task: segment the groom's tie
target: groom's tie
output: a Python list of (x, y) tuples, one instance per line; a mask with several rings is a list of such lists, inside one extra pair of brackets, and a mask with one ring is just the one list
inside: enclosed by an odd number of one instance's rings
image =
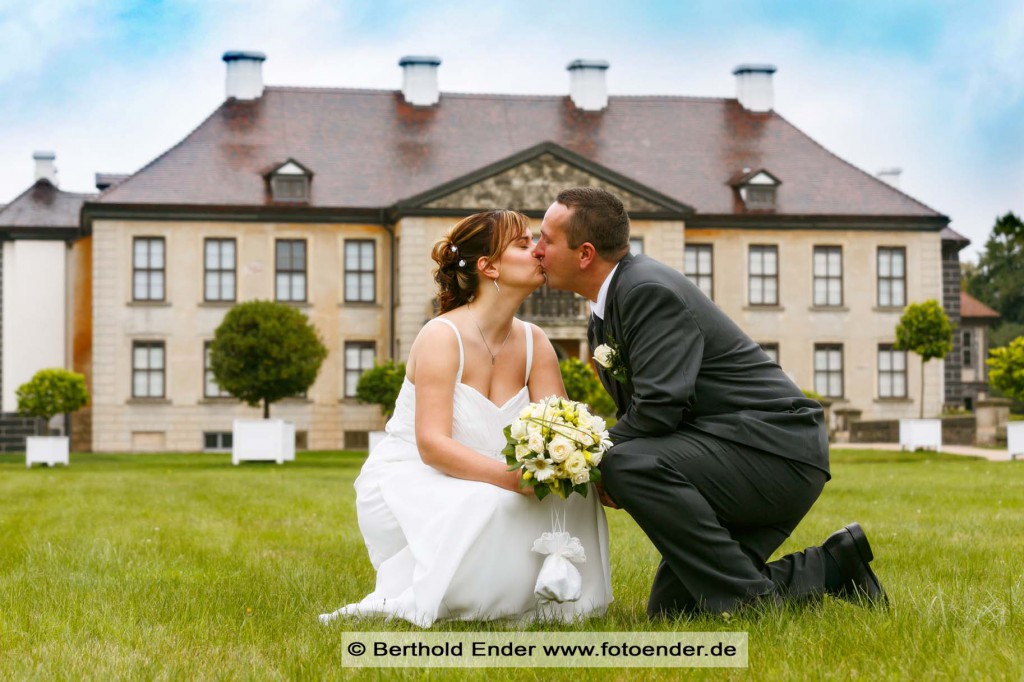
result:
[(603, 320), (592, 313), (588, 325), (588, 343), (591, 351), (599, 345), (604, 342), (603, 335)]

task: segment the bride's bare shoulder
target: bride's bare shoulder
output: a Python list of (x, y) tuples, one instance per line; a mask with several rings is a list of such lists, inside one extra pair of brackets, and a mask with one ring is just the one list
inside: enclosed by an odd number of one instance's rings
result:
[(421, 330), (414, 340), (410, 350), (407, 363), (409, 377), (415, 376), (415, 367), (420, 357), (427, 358), (433, 366), (438, 363), (445, 364), (453, 362), (457, 367), (458, 361), (458, 343), (455, 332), (449, 325), (438, 320), (445, 319), (454, 324), (448, 315), (430, 320)]

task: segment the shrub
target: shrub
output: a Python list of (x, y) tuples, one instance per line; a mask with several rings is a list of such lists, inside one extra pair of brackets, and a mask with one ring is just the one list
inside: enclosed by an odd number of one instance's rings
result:
[(594, 413), (603, 416), (610, 416), (615, 414), (616, 410), (613, 400), (605, 390), (593, 369), (587, 364), (576, 358), (569, 358), (560, 362), (559, 366), (568, 399), (588, 404)]
[(211, 368), (218, 385), (233, 396), (254, 407), (263, 404), (265, 418), (269, 418), (269, 405), (283, 398), (304, 394), (314, 382), (328, 352), (316, 329), (303, 313), (285, 304), (268, 301), (252, 301), (233, 306), (217, 329), (211, 347)]
[(385, 417), (389, 418), (393, 415), (397, 399), (405, 378), (406, 370), (406, 364), (388, 361), (362, 373), (357, 384), (356, 395), (358, 401), (367, 404), (375, 404), (379, 405)]
[(64, 369), (52, 368), (38, 371), (31, 380), (21, 385), (16, 392), (19, 413), (48, 421), (55, 415), (74, 412), (87, 404), (90, 399), (84, 376)]

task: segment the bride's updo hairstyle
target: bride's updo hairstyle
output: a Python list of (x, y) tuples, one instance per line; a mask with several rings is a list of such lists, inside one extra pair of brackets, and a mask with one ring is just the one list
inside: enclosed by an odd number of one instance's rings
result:
[(432, 257), (437, 266), (433, 273), (438, 289), (438, 300), (441, 314), (470, 302), (480, 286), (480, 277), (477, 268), (477, 259), (484, 257), (491, 261), (496, 261), (508, 246), (521, 237), (529, 227), (529, 219), (521, 213), (509, 210), (496, 210), (471, 215), (456, 223), (432, 248)]

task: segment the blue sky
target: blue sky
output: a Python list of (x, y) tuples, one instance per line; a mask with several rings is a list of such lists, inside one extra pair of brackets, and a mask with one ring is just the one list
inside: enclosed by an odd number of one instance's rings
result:
[(775, 109), (837, 155), (872, 173), (889, 165), (903, 168), (902, 189), (953, 219), (952, 226), (981, 248), (997, 214), (1024, 211), (1024, 3), (1010, 0), (966, 2), (901, 0), (602, 2), (534, 0), (482, 3), (477, 0), (418, 1), (281, 0), (0, 0), (0, 202), (7, 202), (32, 183), (32, 151), (55, 150), (61, 187), (74, 191), (91, 191), (94, 172), (133, 172), (182, 138), (215, 108), (223, 98), (224, 50), (251, 49), (267, 52), (264, 77), (269, 85), (399, 88), (398, 57), (409, 53), (441, 56), (441, 91), (565, 94), (569, 90), (565, 64), (578, 57), (607, 59), (609, 93), (734, 96), (733, 66), (744, 62), (775, 63)]

